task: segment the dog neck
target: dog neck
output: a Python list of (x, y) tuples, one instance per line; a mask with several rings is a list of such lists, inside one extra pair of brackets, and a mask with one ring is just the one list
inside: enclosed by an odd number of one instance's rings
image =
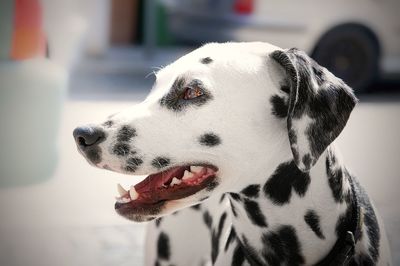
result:
[(288, 265), (305, 263), (310, 264), (318, 262), (322, 255), (326, 255), (332, 248), (338, 237), (338, 231), (348, 206), (348, 199), (351, 192), (347, 171), (341, 163), (340, 155), (332, 144), (321, 156), (315, 166), (307, 173), (301, 172), (292, 161), (285, 162), (277, 166), (272, 175), (266, 179), (244, 187), (237, 193), (228, 193), (233, 217), (233, 227), (239, 240), (250, 255), (258, 260), (270, 263), (283, 252), (289, 260)]

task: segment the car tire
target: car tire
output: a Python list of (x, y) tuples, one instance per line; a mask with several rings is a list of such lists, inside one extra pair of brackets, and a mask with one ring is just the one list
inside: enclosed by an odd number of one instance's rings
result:
[(325, 67), (335, 75), (343, 79), (349, 86), (353, 88), (356, 93), (367, 92), (378, 75), (378, 69), (379, 51), (377, 41), (372, 33), (362, 27), (350, 26), (341, 26), (330, 31), (321, 38), (311, 56), (321, 65)]

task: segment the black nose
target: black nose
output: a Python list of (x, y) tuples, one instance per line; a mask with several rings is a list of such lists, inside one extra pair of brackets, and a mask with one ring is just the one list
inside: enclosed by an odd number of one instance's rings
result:
[(91, 146), (97, 145), (103, 141), (104, 141), (105, 137), (105, 133), (100, 129), (95, 127), (89, 126), (84, 126), (82, 127), (78, 127), (73, 131), (73, 135), (77, 145), (80, 147), (78, 148), (84, 149)]

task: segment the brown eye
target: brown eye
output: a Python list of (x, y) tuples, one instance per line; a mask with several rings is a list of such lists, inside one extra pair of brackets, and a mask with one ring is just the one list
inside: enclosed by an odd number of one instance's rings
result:
[(192, 87), (194, 88), (188, 87), (185, 90), (184, 94), (183, 99), (188, 100), (196, 98), (203, 95), (204, 94), (202, 90), (198, 87)]

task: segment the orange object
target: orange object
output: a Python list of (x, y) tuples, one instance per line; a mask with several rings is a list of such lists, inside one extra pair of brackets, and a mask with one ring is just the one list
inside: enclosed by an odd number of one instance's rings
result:
[(42, 12), (39, 0), (15, 0), (14, 29), (12, 38), (11, 59), (16, 60), (22, 60), (31, 58), (37, 56), (45, 56), (45, 37), (42, 28)]

